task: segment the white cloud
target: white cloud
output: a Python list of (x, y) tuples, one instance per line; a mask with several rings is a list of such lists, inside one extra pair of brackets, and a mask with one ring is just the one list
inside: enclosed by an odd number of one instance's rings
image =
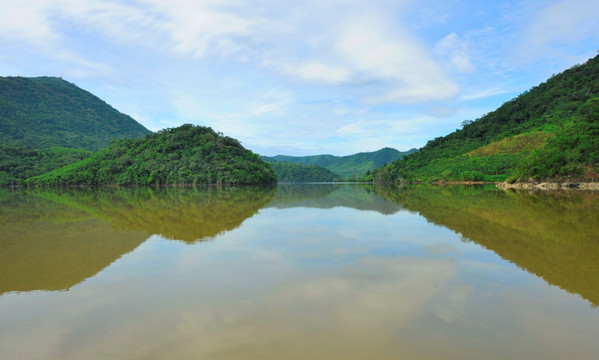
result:
[(237, 38), (252, 35), (254, 24), (249, 14), (244, 15), (243, 11), (237, 13), (228, 9), (240, 8), (244, 10), (243, 3), (238, 1), (224, 1), (206, 0), (193, 2), (181, 0), (171, 1), (147, 0), (161, 17), (155, 18), (159, 29), (166, 32), (170, 38), (174, 50), (183, 54), (192, 54), (196, 56), (204, 56), (211, 52), (226, 55), (233, 53), (241, 48), (242, 41)]
[(451, 67), (462, 73), (473, 73), (476, 71), (475, 67), (471, 63), (466, 42), (461, 39), (454, 31), (436, 43), (435, 52), (440, 56), (447, 59)]
[(246, 111), (243, 113), (254, 116), (259, 116), (268, 115), (281, 116), (285, 114), (293, 101), (292, 95), (283, 90), (270, 90), (272, 91), (257, 95), (257, 98), (251, 101), (248, 106)]
[(309, 80), (314, 80), (327, 83), (332, 83), (332, 84), (344, 82), (349, 80), (350, 75), (348, 71), (342, 68), (328, 65), (317, 62), (307, 62), (288, 72), (294, 72), (298, 74), (303, 78)]
[(407, 103), (434, 100), (449, 99), (455, 96), (458, 90), (457, 85), (452, 82), (434, 61), (427, 50), (405, 31), (387, 24), (384, 18), (362, 14), (355, 17), (350, 17), (341, 25), (340, 38), (335, 48), (338, 52), (355, 70), (354, 80), (368, 83), (377, 82), (381, 83), (384, 91), (373, 94), (368, 98), (369, 102), (392, 102)]
[(379, 119), (358, 120), (339, 128), (337, 132), (340, 136), (377, 137), (386, 137), (385, 133), (395, 138), (396, 134), (401, 134), (405, 137), (415, 136), (425, 132), (430, 127), (438, 126), (446, 121), (437, 117), (423, 115), (415, 117), (400, 119), (379, 118)]
[(599, 39), (599, 2), (586, 0), (562, 0), (549, 5), (543, 8), (536, 14), (526, 32), (526, 46), (542, 47), (554, 44), (560, 44), (577, 42), (591, 38)]
[(45, 44), (50, 41), (55, 41), (60, 39), (60, 34), (54, 30), (48, 20), (48, 15), (46, 11), (51, 5), (53, 1), (35, 0), (24, 0), (20, 1), (3, 1), (0, 13), (0, 36), (5, 39), (15, 41), (27, 41), (39, 46)]
[[(190, 122), (211, 126), (230, 136), (237, 137), (249, 148), (297, 150), (303, 154), (319, 151), (343, 155), (364, 146), (407, 144), (422, 144), (468, 117), (463, 116), (474, 103), (487, 111), (496, 107), (502, 89), (525, 90), (546, 76), (537, 63), (556, 52), (551, 49), (561, 46), (564, 54), (573, 57), (589, 54), (567, 52), (572, 43), (588, 42), (599, 37), (599, 10), (594, 2), (577, 0), (528, 5), (519, 2), (506, 5), (476, 2), (419, 3), (409, 0), (308, 0), (300, 2), (221, 0), (23, 0), (4, 3), (0, 15), (0, 68), (3, 74), (63, 76), (98, 95), (125, 113), (139, 114), (141, 122), (153, 129)], [(562, 57), (552, 63), (574, 64)], [(426, 5), (431, 13), (425, 16), (421, 8)], [(525, 45), (518, 52), (518, 41)]]
[(488, 88), (483, 90), (476, 90), (472, 92), (465, 93), (458, 98), (459, 101), (466, 101), (475, 100), (492, 96), (505, 94), (511, 91), (506, 89), (500, 88)]
[(116, 81), (118, 78), (118, 71), (108, 64), (86, 59), (79, 56), (79, 55), (68, 50), (59, 50), (54, 53), (56, 59), (75, 65), (75, 66), (65, 71), (66, 76), (78, 78), (89, 78), (97, 76), (99, 73), (106, 77), (111, 78)]
[(456, 110), (454, 107), (440, 106), (432, 106), (425, 109), (426, 113), (432, 116), (439, 118), (446, 118), (448, 117), (456, 114)]
[(34, 20), (35, 25), (31, 27), (16, 21), (6, 21), (0, 28), (0, 36), (6, 37), (15, 31), (23, 31), (21, 37), (30, 42), (54, 41), (56, 46), (61, 47), (62, 38), (67, 36), (63, 27), (71, 24), (91, 33), (99, 33), (111, 40), (128, 46), (154, 48), (159, 51), (168, 49), (176, 54), (200, 57), (222, 56), (234, 61), (250, 62), (249, 66), (266, 67), (268, 71), (292, 73), (305, 80), (330, 85), (351, 83), (358, 87), (365, 83), (371, 84), (368, 91), (357, 91), (356, 95), (371, 102), (412, 102), (452, 98), (457, 92), (457, 87), (434, 61), (429, 51), (388, 16), (385, 10), (398, 8), (385, 1), (372, 2), (366, 6), (359, 2), (307, 2), (300, 5), (283, 5), (276, 2), (266, 1), (249, 4), (239, 1), (206, 0), (195, 2), (184, 1), (144, 0), (135, 3), (82, 0), (47, 0), (40, 2), (28, 2), (13, 6), (13, 13), (21, 12), (20, 20), (27, 18)]

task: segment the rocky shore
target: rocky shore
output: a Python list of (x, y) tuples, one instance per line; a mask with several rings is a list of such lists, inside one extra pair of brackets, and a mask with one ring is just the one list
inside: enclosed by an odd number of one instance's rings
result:
[(498, 183), (496, 187), (503, 189), (531, 190), (590, 190), (599, 191), (599, 182), (542, 182), (538, 183), (530, 182), (524, 182), (509, 184), (511, 183), (502, 182), (504, 183)]

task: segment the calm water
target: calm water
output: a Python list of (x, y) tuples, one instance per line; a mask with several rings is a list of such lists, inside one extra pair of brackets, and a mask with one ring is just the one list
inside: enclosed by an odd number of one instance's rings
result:
[(528, 194), (473, 187), (429, 187), (379, 188), (342, 185), (301, 185), (270, 188), (232, 188), (94, 189), (14, 192), (0, 189), (0, 359), (500, 359), (591, 359), (599, 353), (599, 194), (590, 192)]

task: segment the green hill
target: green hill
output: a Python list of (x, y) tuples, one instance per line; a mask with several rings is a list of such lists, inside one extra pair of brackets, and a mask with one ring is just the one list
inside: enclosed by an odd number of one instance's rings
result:
[(539, 180), (599, 180), (599, 55), (580, 65), (574, 66), (502, 105), (496, 110), (472, 122), (466, 120), (462, 128), (446, 136), (429, 141), (420, 151), (405, 157), (381, 169), (376, 173), (376, 180), (380, 182), (449, 180), (478, 180), (497, 181), (535, 178)]
[(341, 179), (340, 175), (336, 174), (328, 169), (317, 165), (311, 164), (295, 163), (284, 161), (268, 161), (270, 165), (277, 174), (279, 182), (284, 182), (288, 183), (295, 182), (330, 182)]
[(177, 128), (161, 130), (157, 133), (137, 139), (124, 139), (113, 141), (108, 148), (98, 151), (88, 158), (27, 180), (28, 185), (56, 186), (63, 185), (90, 185), (113, 184), (131, 185), (172, 184), (248, 184), (275, 183), (277, 179), (275, 173), (267, 163), (260, 159), (258, 155), (242, 147), (238, 141), (215, 132), (210, 128), (186, 124)]
[(29, 78), (21, 77), (0, 77), (0, 143), (6, 146), (15, 147), (24, 146), (31, 149), (46, 149), (52, 147), (75, 148), (96, 150), (107, 147), (112, 139), (135, 138), (152, 133), (130, 117), (119, 112), (94, 95), (60, 78), (46, 77)]
[(47, 149), (29, 149), (25, 147), (8, 147), (0, 144), (0, 186), (15, 185), (22, 184), (24, 180), (30, 177), (39, 175), (86, 158), (92, 154), (92, 151), (82, 149), (64, 148), (54, 147)]
[(342, 157), (331, 155), (323, 155), (305, 156), (301, 157), (295, 156), (278, 155), (273, 157), (262, 157), (266, 160), (271, 161), (285, 161), (295, 163), (300, 163), (324, 167), (339, 175), (346, 178), (350, 178), (364, 175), (365, 172), (373, 170), (398, 159), (405, 155), (416, 151), (416, 149), (412, 149), (406, 152), (401, 152), (395, 149), (389, 148), (384, 148), (374, 152), (364, 152)]

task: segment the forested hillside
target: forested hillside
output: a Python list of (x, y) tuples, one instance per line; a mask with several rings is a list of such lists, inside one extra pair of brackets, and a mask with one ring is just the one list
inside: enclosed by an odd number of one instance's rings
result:
[(251, 184), (274, 183), (278, 180), (273, 169), (256, 154), (242, 147), (238, 141), (215, 132), (210, 128), (187, 124), (174, 129), (166, 129), (140, 139), (124, 139), (113, 141), (108, 148), (98, 151), (88, 158), (53, 171), (27, 180), (27, 184), (44, 186), (119, 184), (125, 185), (176, 184)]
[(405, 157), (379, 170), (375, 179), (380, 182), (396, 182), (401, 179), (410, 181), (453, 180), (485, 180), (490, 181), (544, 179), (597, 180), (599, 171), (599, 55), (583, 64), (575, 66), (507, 102), (496, 110), (472, 122), (466, 120), (462, 128), (446, 136), (429, 141), (420, 151)]
[(46, 77), (29, 78), (21, 77), (0, 77), (0, 144), (12, 147), (24, 146), (33, 149), (45, 149), (53, 147), (77, 148), (91, 150), (96, 150), (107, 147), (112, 139), (135, 138), (152, 133), (130, 117), (119, 112), (94, 95), (60, 78)]
[(0, 186), (23, 184), (25, 179), (45, 173), (57, 168), (79, 161), (86, 158), (92, 154), (92, 151), (81, 149), (64, 148), (54, 147), (47, 149), (32, 150), (25, 147), (9, 147), (0, 145)]
[(389, 148), (384, 148), (374, 152), (364, 152), (341, 157), (332, 155), (294, 156), (279, 155), (272, 157), (262, 157), (266, 160), (271, 161), (284, 161), (296, 163), (311, 164), (327, 168), (333, 172), (340, 175), (345, 178), (350, 178), (362, 176), (367, 171), (375, 169), (392, 162), (407, 154), (414, 152), (417, 149), (412, 149), (406, 152), (401, 152), (395, 149)]
[(277, 174), (279, 182), (285, 182), (289, 183), (294, 182), (330, 182), (338, 180), (341, 180), (341, 177), (328, 169), (320, 166), (311, 164), (295, 163), (284, 161), (268, 161), (270, 165)]

